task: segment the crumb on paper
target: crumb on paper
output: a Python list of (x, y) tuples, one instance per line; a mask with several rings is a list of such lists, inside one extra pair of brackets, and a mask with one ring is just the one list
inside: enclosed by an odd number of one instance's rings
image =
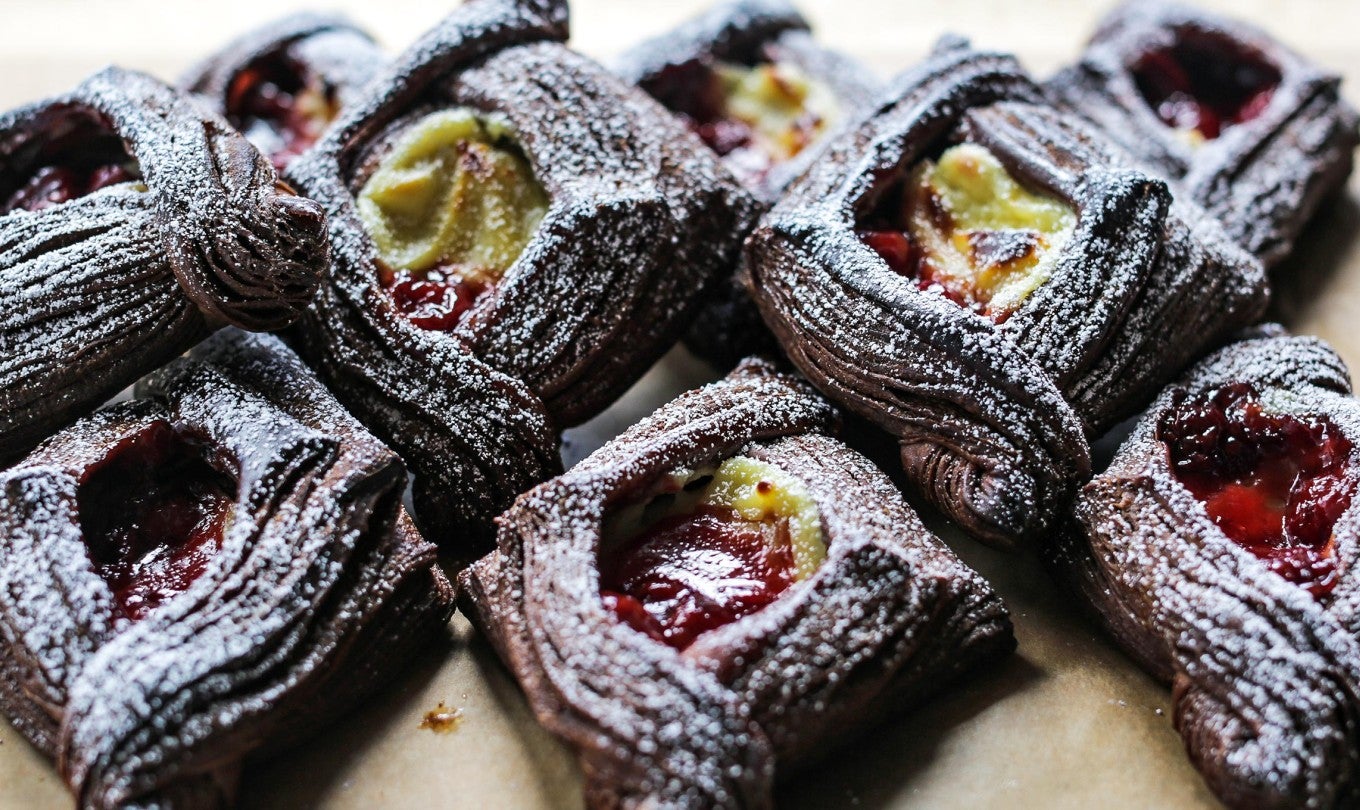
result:
[(434, 709), (426, 712), (419, 727), (439, 733), (448, 733), (454, 731), (461, 723), (463, 719), (462, 708), (450, 708), (441, 700)]

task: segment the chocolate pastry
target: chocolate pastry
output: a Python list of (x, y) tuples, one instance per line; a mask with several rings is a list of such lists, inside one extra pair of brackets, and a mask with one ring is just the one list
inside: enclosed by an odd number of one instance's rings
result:
[(1218, 223), (1193, 204), (1173, 199), (1165, 182), (1142, 173), (1096, 132), (1045, 104), (1041, 93), (1010, 56), (974, 52), (961, 41), (948, 40), (921, 66), (896, 79), (891, 102), (833, 141), (825, 155), (788, 190), (747, 242), (747, 265), (756, 302), (791, 359), (826, 395), (895, 436), (908, 477), (932, 501), (978, 538), (1001, 545), (1042, 535), (1090, 472), (1089, 440), (1138, 407), (1199, 353), (1254, 319), (1267, 302), (1260, 263), (1231, 243)]
[[(639, 45), (622, 56), (615, 70), (665, 105), (722, 158), (724, 163), (764, 207), (775, 203), (787, 185), (814, 161), (830, 135), (868, 105), (879, 89), (879, 81), (854, 59), (817, 44), (804, 17), (785, 0), (738, 0), (721, 4), (671, 31)], [(750, 353), (777, 354), (779, 346), (764, 324), (737, 272), (715, 284), (685, 335), (685, 344), (703, 358), (728, 369)]]
[(1105, 18), (1078, 64), (1059, 73), (1047, 84), (1055, 96), (1096, 123), (1148, 166), (1180, 187), (1182, 195), (1201, 204), (1222, 221), (1231, 236), (1271, 266), (1288, 254), (1303, 227), (1326, 197), (1342, 188), (1352, 168), (1353, 152), (1360, 140), (1356, 111), (1339, 95), (1340, 77), (1317, 67), (1257, 28), (1173, 2), (1131, 0)]
[(976, 666), (1009, 653), (1015, 647), (1008, 613), (990, 587), (930, 534), (890, 481), (866, 459), (825, 434), (835, 426), (835, 413), (807, 384), (749, 360), (722, 381), (680, 396), (559, 477), (523, 494), (499, 520), (498, 549), (460, 574), (460, 601), (517, 676), (539, 721), (577, 749), (587, 781), (587, 804), (593, 807), (768, 807), (773, 780), (810, 761), (858, 730), (924, 698)]
[(81, 807), (218, 807), (230, 804), (242, 758), (253, 750), (285, 746), (356, 702), (441, 629), (452, 608), (451, 588), (434, 562), (435, 548), (422, 540), (399, 505), (406, 479), (401, 460), (356, 424), (276, 337), (221, 334), (192, 360), (180, 360), (150, 380), (149, 397), (106, 407), (53, 437), (0, 477), (0, 708), (36, 747), (53, 758)]
[(273, 330), (289, 324), (314, 296), (327, 260), (322, 209), (280, 185), (275, 172), (250, 144), (221, 120), (153, 78), (110, 68), (86, 80), (68, 95), (0, 115), (0, 462), (11, 461), (57, 429), (89, 411), (143, 375), (184, 352), (216, 328), (230, 324), (253, 330)]
[(567, 35), (565, 4), (471, 0), (411, 48), (370, 86), (371, 96), (346, 111), (322, 143), (290, 167), (288, 177), (327, 209), (335, 255), (332, 276), (296, 335), (304, 354), (350, 409), (399, 451), (415, 473), (416, 519), (442, 545), (473, 551), (490, 547), (491, 521), (517, 493), (559, 471), (558, 431), (597, 414), (640, 376), (678, 337), (706, 283), (734, 261), (751, 209), (750, 200), (724, 180), (718, 162), (646, 96), (560, 43)]
[(1286, 337), (1278, 330), (1231, 345), (1203, 362), (1155, 401), (1105, 472), (1086, 485), (1076, 502), (1074, 522), (1053, 553), (1062, 571), (1096, 610), (1117, 641), (1142, 667), (1174, 687), (1175, 724), (1195, 765), (1218, 797), (1232, 807), (1354, 807), (1359, 800), (1360, 746), (1355, 719), (1360, 703), (1360, 579), (1352, 566), (1360, 553), (1360, 512), (1353, 500), (1360, 477), (1360, 404), (1352, 397), (1348, 372), (1337, 354), (1317, 339)]
[(355, 102), (366, 83), (383, 65), (386, 57), (369, 36), (342, 16), (300, 12), (245, 34), (196, 67), (181, 80), (182, 87), (201, 96), (275, 163), (279, 171), (321, 137), (343, 107)]

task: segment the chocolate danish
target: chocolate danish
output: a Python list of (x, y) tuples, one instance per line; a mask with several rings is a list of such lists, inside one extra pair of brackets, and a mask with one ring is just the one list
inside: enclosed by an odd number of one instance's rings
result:
[(281, 173), (290, 161), (315, 143), (344, 108), (357, 100), (361, 90), (386, 61), (383, 53), (368, 35), (342, 16), (299, 12), (245, 34), (184, 75), (179, 86), (202, 97), (265, 154)]
[(179, 360), (150, 380), (146, 397), (100, 410), (53, 437), (0, 477), (0, 708), (36, 747), (53, 758), (81, 808), (228, 806), (243, 756), (263, 746), (285, 746), (354, 703), (438, 631), (452, 610), (452, 591), (400, 504), (407, 476), (399, 459), (358, 425), (276, 338), (232, 332), (219, 335), (192, 360)]
[(896, 80), (891, 102), (832, 142), (823, 158), (790, 188), (748, 240), (746, 264), (756, 302), (790, 358), (829, 397), (895, 436), (907, 475), (929, 499), (980, 539), (1003, 545), (1042, 535), (1091, 471), (1088, 439), (1144, 404), (1171, 375), (1261, 313), (1267, 298), (1263, 268), (1197, 206), (1174, 199), (1166, 183), (1132, 167), (1120, 151), (1073, 117), (1052, 109), (1010, 56), (974, 52), (961, 41), (948, 40), (922, 65)]
[(825, 434), (834, 427), (835, 413), (807, 384), (749, 360), (722, 381), (682, 395), (562, 475), (526, 493), (499, 520), (498, 549), (460, 574), (460, 601), (518, 678), (540, 722), (577, 749), (585, 773), (589, 806), (769, 807), (773, 780), (896, 709), (916, 703), (978, 665), (1007, 654), (1015, 647), (1008, 613), (990, 587), (930, 534), (889, 480), (866, 459)]
[(1340, 77), (1317, 67), (1256, 27), (1165, 0), (1136, 0), (1121, 5), (1104, 20), (1078, 63), (1053, 77), (1047, 85), (1057, 98), (1094, 122), (1157, 173), (1174, 181), (1184, 196), (1197, 202), (1222, 221), (1231, 236), (1270, 266), (1284, 258), (1322, 201), (1345, 185), (1360, 137), (1357, 113), (1340, 95)]
[[(616, 71), (664, 104), (710, 147), (762, 205), (773, 205), (787, 185), (815, 160), (830, 134), (854, 118), (879, 90), (879, 81), (856, 60), (816, 43), (806, 19), (786, 0), (735, 0), (720, 4), (675, 29), (636, 46), (619, 58)], [(762, 321), (737, 272), (714, 285), (683, 339), (697, 355), (728, 369), (750, 353), (777, 354), (779, 346)]]
[(1356, 803), (1360, 758), (1355, 717), (1360, 708), (1360, 581), (1353, 567), (1360, 550), (1360, 514), (1354, 497), (1360, 478), (1360, 405), (1351, 395), (1348, 372), (1339, 357), (1317, 339), (1289, 337), (1275, 330), (1231, 345), (1206, 360), (1156, 400), (1106, 471), (1081, 490), (1070, 529), (1052, 552), (1060, 570), (1096, 610), (1118, 643), (1147, 671), (1173, 685), (1175, 720), (1192, 760), (1216, 794), (1231, 807), (1351, 807)]
[(452, 550), (475, 551), (490, 546), (492, 518), (519, 492), (559, 471), (558, 431), (595, 415), (619, 395), (677, 339), (706, 284), (734, 261), (753, 209), (750, 200), (729, 181), (716, 159), (645, 95), (560, 43), (567, 36), (566, 4), (471, 0), (411, 48), (372, 84), (366, 101), (347, 109), (325, 140), (288, 169), (288, 178), (327, 209), (335, 254), (332, 276), (296, 334), (301, 351), (350, 409), (400, 452), (415, 474), (416, 517), (428, 535)]
[(144, 75), (111, 68), (89, 78), (68, 95), (0, 115), (0, 462), (12, 460), (64, 425), (85, 414), (141, 376), (181, 354), (218, 327), (232, 324), (255, 331), (287, 326), (312, 299), (327, 264), (322, 209), (280, 184), (273, 168), (227, 123), (172, 89)]

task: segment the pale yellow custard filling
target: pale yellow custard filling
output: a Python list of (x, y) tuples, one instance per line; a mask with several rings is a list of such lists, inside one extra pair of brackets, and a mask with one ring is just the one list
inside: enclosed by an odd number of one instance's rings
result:
[(722, 87), (727, 116), (747, 125), (751, 129), (753, 145), (776, 163), (788, 160), (819, 139), (837, 122), (840, 106), (829, 86), (812, 78), (794, 64), (775, 61), (750, 67), (726, 63), (718, 64), (715, 70)]

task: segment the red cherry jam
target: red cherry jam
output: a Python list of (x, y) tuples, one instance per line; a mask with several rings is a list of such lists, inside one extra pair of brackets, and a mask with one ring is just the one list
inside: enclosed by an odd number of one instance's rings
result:
[(119, 443), (102, 462), (88, 470), (80, 485), (78, 499), (82, 530), (92, 561), (113, 592), (121, 614), (136, 622), (189, 587), (206, 569), (211, 558), (220, 550), (236, 497), (237, 486), (233, 479), (210, 464), (200, 443), (177, 433), (168, 422), (156, 421), (140, 433)]
[(701, 634), (728, 624), (771, 604), (794, 583), (794, 560), (785, 522), (762, 523), (744, 520), (729, 508), (705, 505), (691, 513), (662, 518), (601, 563), (601, 592), (605, 604), (623, 623), (646, 635), (682, 651)]
[(226, 114), (229, 121), (268, 156), (280, 172), (294, 159), (313, 145), (339, 113), (339, 104), (334, 89), (296, 60), (283, 54), (260, 59), (235, 75), (227, 88)]
[(722, 157), (752, 144), (753, 132), (750, 126), (742, 122), (728, 118), (726, 114), (726, 99), (722, 84), (712, 65), (701, 59), (695, 58), (682, 63), (668, 66), (641, 86), (646, 92), (677, 115), (712, 149)]
[(1145, 53), (1131, 70), (1139, 92), (1166, 125), (1176, 129), (1196, 132), (1207, 140), (1217, 138), (1226, 128), (1255, 119), (1268, 107), (1281, 80), (1280, 72), (1258, 55), (1227, 39), (1205, 35), (1182, 34), (1172, 47)]
[(0, 175), (0, 216), (17, 211), (40, 211), (82, 197), (109, 186), (139, 180), (141, 176), (136, 160), (127, 152), (125, 144), (112, 130), (109, 124), (97, 114), (72, 108), (55, 108), (36, 124), (42, 131), (33, 144), (21, 149), (10, 164), (23, 170)]
[(942, 296), (956, 305), (989, 319), (998, 324), (1006, 322), (1012, 310), (993, 310), (982, 300), (982, 296), (968, 285), (938, 273), (935, 267), (906, 231), (897, 229), (887, 222), (875, 222), (859, 229), (857, 233), (861, 241), (876, 252), (894, 272), (915, 282), (918, 289)]
[(1350, 505), (1356, 486), (1348, 471), (1353, 445), (1329, 419), (1315, 416), (1303, 417), (1265, 411), (1252, 384), (1235, 383), (1196, 397), (1183, 397), (1163, 416), (1157, 428), (1157, 437), (1166, 444), (1174, 474), (1205, 506), (1210, 518), (1234, 541), (1263, 561), (1271, 570), (1318, 597), (1326, 596), (1336, 586), (1339, 574), (1332, 534), (1334, 523)]
[(379, 268), (379, 280), (388, 291), (397, 309), (418, 328), (431, 331), (452, 331), (458, 324), (464, 315), (488, 288), (484, 285), (459, 275), (450, 268), (437, 266), (426, 271), (394, 270), (382, 264)]

